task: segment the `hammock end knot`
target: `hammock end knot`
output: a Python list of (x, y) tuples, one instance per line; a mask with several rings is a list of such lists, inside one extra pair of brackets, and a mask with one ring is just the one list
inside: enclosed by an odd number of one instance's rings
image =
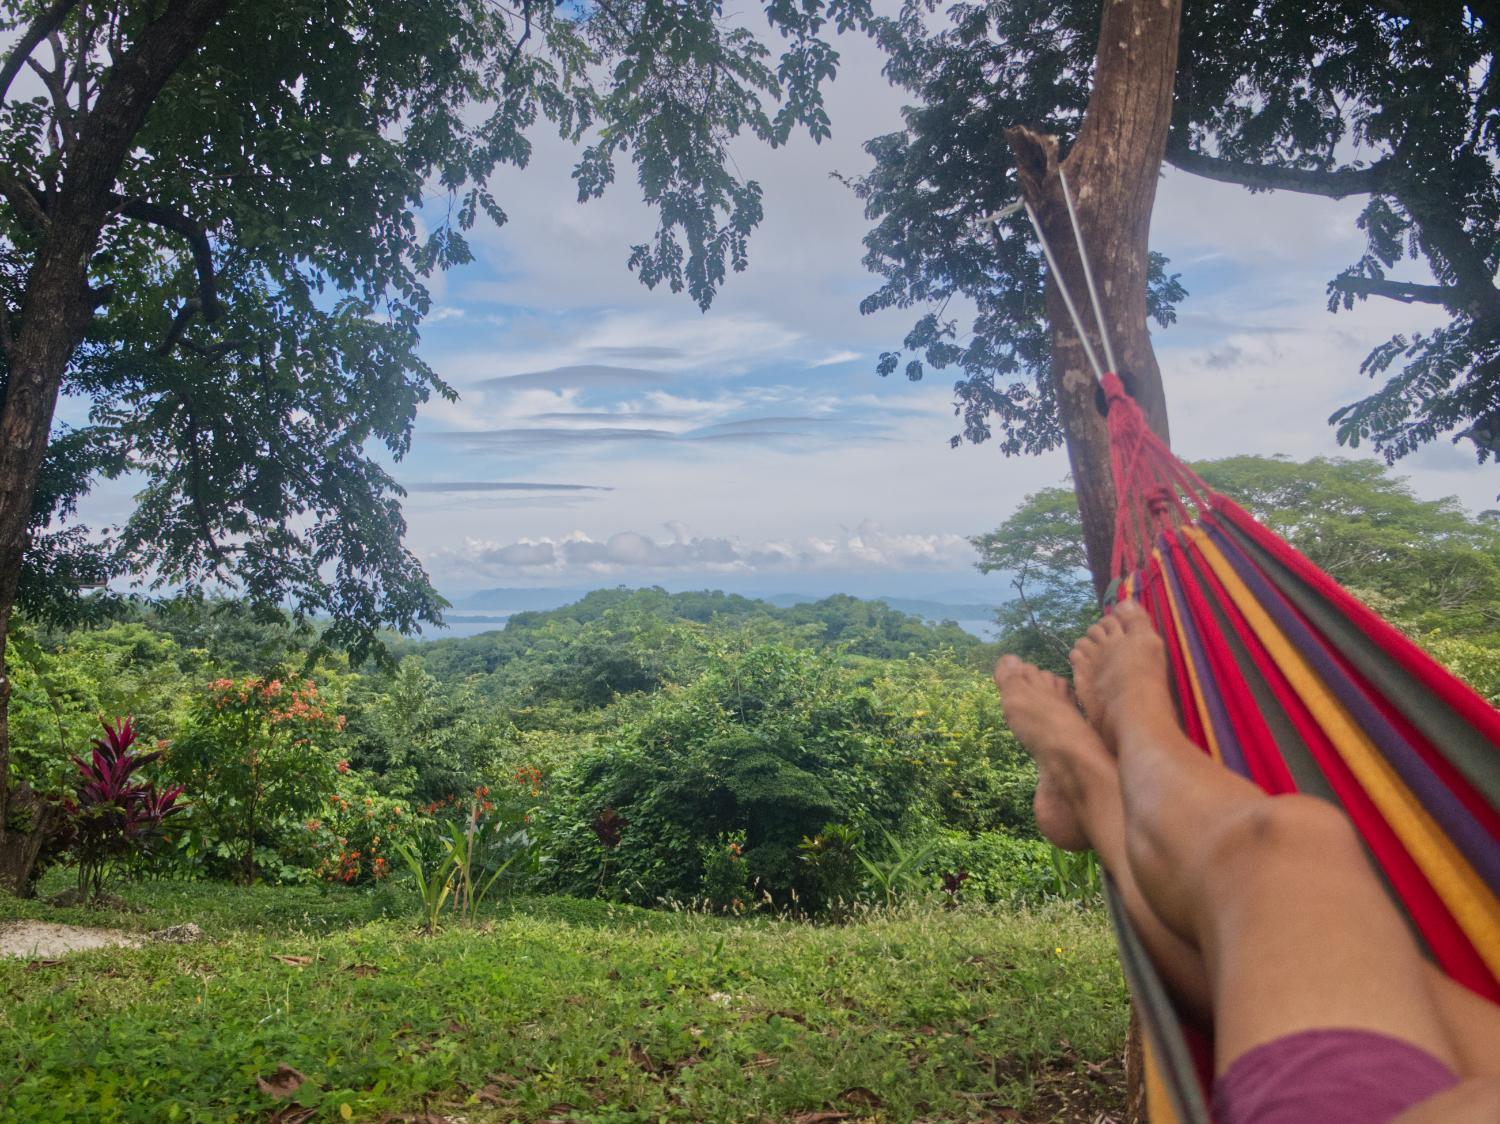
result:
[(1103, 373), (1100, 383), (1106, 402), (1112, 405), (1116, 402), (1128, 400), (1130, 396), (1121, 377), (1116, 373), (1111, 371)]

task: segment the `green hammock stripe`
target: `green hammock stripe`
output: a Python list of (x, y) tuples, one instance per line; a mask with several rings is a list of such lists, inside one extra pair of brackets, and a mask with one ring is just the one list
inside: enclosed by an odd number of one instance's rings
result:
[(1438, 700), (1395, 660), (1352, 622), (1306, 585), (1303, 581), (1227, 521), (1217, 521), (1216, 529), (1231, 537), (1284, 596), (1362, 676), (1376, 693), (1388, 700), (1417, 729), (1438, 754), (1445, 758), (1493, 807), (1500, 808), (1500, 769), (1496, 768), (1496, 747), (1480, 732)]

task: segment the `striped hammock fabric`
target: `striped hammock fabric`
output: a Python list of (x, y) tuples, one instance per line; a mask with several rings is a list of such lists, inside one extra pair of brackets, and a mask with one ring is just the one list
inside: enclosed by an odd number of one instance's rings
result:
[[(1272, 794), (1299, 792), (1320, 796), (1343, 807), (1423, 949), (1446, 974), (1480, 995), (1500, 1004), (1500, 712), (1228, 498), (1214, 493), (1156, 438), (1114, 374), (1103, 376), (1118, 506), (1114, 556), (1118, 594), (1135, 597), (1151, 614), (1166, 644), (1183, 725), (1192, 739), (1214, 758)], [(1148, 1109), (1153, 1120), (1209, 1121), (1205, 1092), (1212, 1077), (1209, 1044), (1183, 1026), (1117, 904), (1110, 899), (1126, 974), (1146, 1033)]]

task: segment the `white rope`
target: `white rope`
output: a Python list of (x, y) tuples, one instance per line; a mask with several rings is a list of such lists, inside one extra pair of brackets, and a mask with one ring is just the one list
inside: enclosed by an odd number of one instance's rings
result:
[(1101, 381), (1106, 371), (1119, 372), (1077, 214), (1065, 175), (1059, 166), (1058, 174), (1093, 313), (1104, 352), (1107, 367), (1101, 365), (1062, 274), (1035, 210), (1029, 201), (1019, 200), (980, 220), (982, 224), (995, 225), (998, 234), (998, 222), (1023, 207), (1039, 241), (1078, 338), (1097, 379)]
[(1029, 201), (1024, 204), (1027, 215), (1037, 235), (1045, 256), (1076, 332), (1097, 379), (1102, 381), (1105, 372), (1099, 362), (1056, 260), (1033, 207)]
[(1100, 300), (1096, 288), (1087, 251), (1066, 178), (1060, 165), (1058, 173), (1088, 292), (1098, 327), (1109, 371), (1118, 373), (1119, 369), (1116, 363)]

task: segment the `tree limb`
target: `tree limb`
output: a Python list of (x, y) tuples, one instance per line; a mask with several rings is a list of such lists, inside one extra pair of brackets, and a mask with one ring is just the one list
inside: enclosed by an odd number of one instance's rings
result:
[(193, 311), (201, 311), (206, 321), (212, 323), (220, 316), (222, 308), (218, 298), (215, 268), (209, 238), (204, 230), (185, 215), (166, 206), (134, 197), (119, 198), (118, 211), (122, 216), (161, 227), (179, 235), (188, 241), (193, 253), (199, 281), (199, 307)]
[(1386, 186), (1389, 178), (1389, 163), (1383, 160), (1368, 168), (1341, 168), (1329, 172), (1230, 160), (1191, 151), (1185, 142), (1175, 141), (1166, 148), (1166, 162), (1183, 171), (1216, 181), (1236, 184), (1254, 189), (1286, 190), (1338, 199), (1349, 195), (1374, 193)]
[(47, 10), (41, 13), (26, 31), (7, 57), (0, 71), (0, 101), (4, 100), (11, 84), (34, 49), (52, 33), (58, 29), (69, 14), (77, 5), (80, 0), (56, 0)]
[(190, 474), (189, 499), (205, 545), (214, 561), (216, 571), (228, 568), (228, 559), (224, 549), (215, 538), (202, 494), (202, 469), (200, 443), (200, 433), (192, 401), (185, 391), (179, 391), (187, 416), (189, 443)]
[(0, 192), (18, 211), (25, 222), (36, 231), (45, 231), (49, 225), (49, 219), (40, 194), (7, 167), (0, 163)]
[(58, 60), (54, 69), (48, 69), (34, 58), (28, 58), (25, 63), (42, 81), (52, 100), (54, 108), (53, 121), (58, 149), (66, 151), (76, 140), (77, 134), (74, 109), (67, 100), (65, 64), (60, 43), (54, 36), (49, 36)]
[(1452, 306), (1460, 300), (1459, 290), (1454, 287), (1414, 283), (1400, 282), (1383, 278), (1370, 278), (1350, 275), (1338, 277), (1329, 283), (1329, 289), (1359, 297), (1380, 296), (1406, 303), (1425, 303)]

